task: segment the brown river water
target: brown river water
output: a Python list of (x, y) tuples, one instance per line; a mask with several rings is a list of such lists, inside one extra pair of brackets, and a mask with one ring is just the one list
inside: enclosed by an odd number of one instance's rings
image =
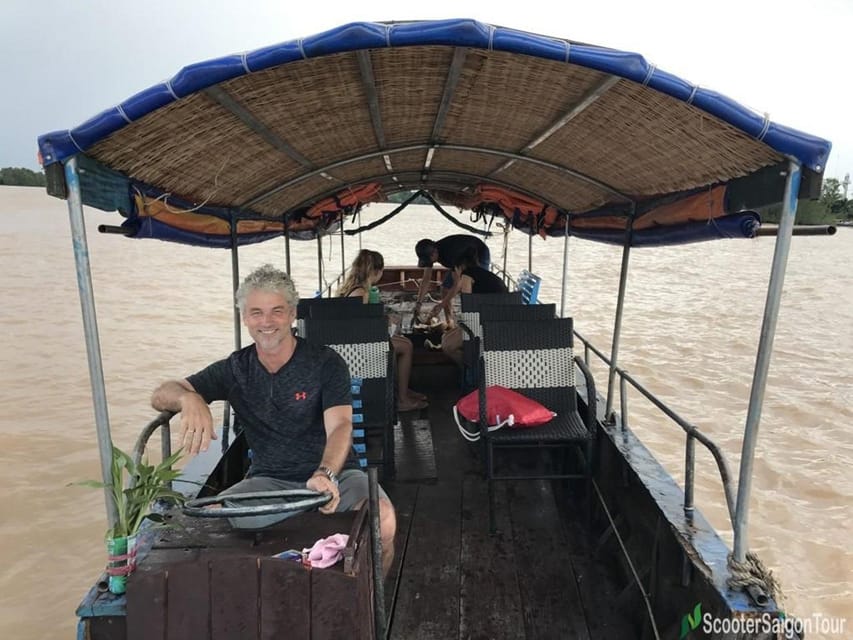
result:
[[(104, 565), (104, 494), (68, 483), (100, 476), (85, 349), (66, 204), (32, 188), (0, 187), (0, 342), (0, 387), (2, 394), (0, 470), (0, 639), (74, 638), (75, 608)], [(832, 237), (794, 237), (791, 251), (756, 456), (750, 517), (750, 545), (781, 580), (786, 610), (799, 616), (848, 617), (845, 634), (852, 633), (853, 601), (853, 472), (853, 229), (842, 228)], [(678, 413), (713, 438), (728, 456), (735, 478), (774, 243), (771, 237), (632, 251), (619, 363)], [(164, 378), (185, 376), (229, 352), (233, 345), (230, 252), (98, 234), (97, 223), (119, 224), (118, 215), (85, 210), (112, 434), (116, 443), (127, 450), (154, 413), (147, 403), (152, 389)], [(573, 315), (577, 330), (608, 354), (617, 294), (621, 249), (571, 239), (567, 315)], [(462, 232), (428, 208), (417, 205), (362, 238), (363, 246), (382, 251), (387, 264), (413, 264), (416, 239)], [(684, 433), (633, 392), (629, 396), (629, 424), (678, 480), (683, 479)], [(731, 534), (717, 470), (709, 453), (697, 445), (697, 504), (731, 545)], [(544, 276), (542, 298), (559, 303), (563, 241), (535, 239), (533, 270)], [(316, 242), (291, 242), (294, 278), (303, 296), (318, 288)], [(241, 249), (241, 274), (266, 261), (284, 265), (284, 242), (279, 240)], [(510, 274), (527, 266), (527, 237), (517, 233), (510, 236)], [(339, 273), (341, 262), (340, 239), (323, 241), (327, 273)], [(488, 240), (494, 263), (502, 263), (501, 237)], [(389, 210), (384, 204), (364, 210), (365, 221)], [(605, 369), (593, 368), (600, 390), (606, 390)], [(346, 239), (346, 256), (353, 258), (360, 240)]]

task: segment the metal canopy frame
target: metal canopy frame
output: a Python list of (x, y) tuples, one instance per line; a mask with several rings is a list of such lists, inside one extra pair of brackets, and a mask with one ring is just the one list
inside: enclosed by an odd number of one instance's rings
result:
[[(205, 95), (230, 113), (272, 147), (304, 168), (304, 173), (253, 196), (232, 210), (230, 217), (233, 293), (239, 285), (239, 263), (236, 221), (242, 211), (278, 193), (318, 175), (330, 181), (347, 184), (330, 173), (338, 168), (381, 157), (388, 172), (375, 179), (391, 179), (400, 189), (419, 188), (427, 176), (446, 175), (450, 187), (480, 176), (454, 171), (429, 173), (437, 151), (491, 155), (506, 161), (483, 177), (490, 179), (518, 162), (553, 171), (616, 197), (631, 206), (624, 241), (611, 352), (605, 415), (612, 419), (615, 386), (630, 253), (637, 214), (634, 199), (614, 186), (561, 164), (532, 157), (530, 152), (563, 128), (624, 78), (610, 74), (583, 95), (576, 104), (516, 152), (484, 146), (442, 143), (442, 132), (467, 56), (467, 48), (456, 46), (448, 68), (441, 101), (435, 117), (429, 142), (387, 148), (375, 76), (369, 50), (361, 49), (356, 52), (361, 81), (378, 150), (342, 158), (318, 167), (284, 139), (272, 131), (248, 108), (218, 84), (201, 89)], [(737, 563), (745, 560), (748, 541), (748, 519), (754, 456), (794, 222), (803, 167), (799, 160), (789, 157), (782, 216), (777, 236), (754, 371), (744, 432), (734, 524), (734, 558)], [(112, 444), (84, 218), (77, 156), (72, 155), (63, 160), (72, 240), (84, 328), (108, 521), (111, 528), (117, 523), (117, 511), (110, 492)], [(395, 173), (392, 164), (393, 155), (425, 150), (423, 170)], [(567, 222), (564, 244), (561, 314), (565, 305), (569, 231)], [(319, 291), (324, 291), (322, 233), (317, 233)], [(240, 312), (234, 307), (234, 333), (235, 349), (241, 346)], [(286, 216), (284, 216), (286, 264), (290, 271), (290, 250)], [(532, 233), (528, 238), (528, 269), (532, 271)], [(344, 229), (341, 221), (342, 272), (346, 266), (344, 254)], [(520, 190), (510, 182), (493, 180), (501, 185)], [(767, 118), (759, 140), (763, 139), (770, 122)], [(692, 440), (688, 440), (687, 456), (692, 457)], [(226, 403), (224, 423), (228, 424), (229, 409)]]
[(787, 170), (782, 214), (776, 240), (755, 365), (743, 440), (738, 485), (733, 547), (734, 560), (742, 564), (746, 559), (748, 539), (749, 504), (751, 492), (754, 456), (775, 333), (797, 207), (797, 199), (802, 171), (801, 164), (791, 158)]
[[(734, 561), (745, 562), (748, 542), (748, 521), (754, 456), (787, 263), (796, 214), (801, 165), (790, 159), (787, 173), (782, 217), (778, 230), (744, 432), (734, 524)], [(82, 204), (81, 190), (76, 155), (64, 161), (70, 224), (93, 398), (97, 436), (105, 495), (108, 523), (111, 528), (118, 522), (116, 507), (111, 496), (111, 475), (112, 443), (103, 369)], [(614, 385), (617, 367), (634, 217), (633, 208), (623, 250), (608, 381), (605, 416), (613, 420)], [(232, 293), (236, 294), (239, 283), (239, 260), (236, 217), (231, 216), (232, 257)], [(565, 306), (569, 235), (567, 226), (564, 242), (563, 271), (563, 290), (561, 298), (561, 316)], [(323, 292), (323, 265), (322, 236), (317, 235), (318, 287)], [(241, 347), (240, 311), (234, 306), (234, 333), (235, 349)], [(532, 234), (528, 238), (528, 268), (532, 270)], [(288, 270), (290, 261), (289, 238), (285, 232), (285, 251)], [(343, 228), (341, 228), (342, 272), (345, 267)], [(229, 409), (226, 404), (223, 427), (229, 424)], [(404, 209), (413, 201), (412, 197), (394, 212)], [(685, 455), (690, 456), (692, 452), (689, 446)]]
[(453, 144), (414, 144), (378, 150), (345, 158), (308, 171), (254, 196), (239, 205), (238, 209), (247, 209), (280, 192), (318, 175), (327, 175), (329, 171), (355, 163), (377, 158), (416, 151), (430, 150), (434, 152), (443, 150), (491, 155), (528, 163), (566, 175), (597, 188), (623, 200), (629, 204), (633, 199), (612, 186), (565, 166), (525, 155), (487, 147)]

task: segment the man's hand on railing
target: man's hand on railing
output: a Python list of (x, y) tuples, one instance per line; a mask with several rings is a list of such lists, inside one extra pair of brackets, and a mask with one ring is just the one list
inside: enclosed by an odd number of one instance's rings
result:
[(185, 452), (192, 455), (209, 450), (210, 440), (216, 440), (217, 436), (213, 428), (213, 419), (209, 407), (201, 396), (194, 392), (187, 392), (181, 396), (181, 410), (180, 431), (178, 439)]

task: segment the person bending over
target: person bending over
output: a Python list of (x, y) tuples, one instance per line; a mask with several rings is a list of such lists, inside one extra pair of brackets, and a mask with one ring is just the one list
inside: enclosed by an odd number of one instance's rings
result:
[[(153, 393), (151, 403), (155, 410), (181, 412), (179, 440), (186, 452), (193, 454), (207, 450), (215, 435), (209, 403), (215, 400), (229, 400), (244, 428), (253, 455), (247, 478), (222, 493), (226, 495), (259, 491), (304, 488), (331, 493), (332, 500), (319, 509), (323, 513), (358, 509), (368, 496), (368, 476), (359, 469), (352, 446), (352, 414), (349, 371), (343, 359), (329, 347), (312, 345), (291, 332), (299, 296), (289, 275), (266, 264), (248, 275), (235, 294), (242, 318), (254, 343), (186, 378), (164, 382)], [(396, 518), (392, 503), (380, 486), (379, 512), (383, 570), (387, 573), (393, 559)], [(231, 520), (238, 526), (257, 528), (268, 526), (287, 517), (284, 513)]]
[(493, 293), (506, 293), (508, 289), (500, 277), (479, 265), (473, 249), (468, 249), (458, 259), (454, 267), (454, 273), (455, 277), (453, 286), (447, 290), (441, 302), (435, 306), (427, 318), (427, 322), (443, 309), (448, 320), (448, 330), (443, 334), (441, 345), (443, 351), (458, 365), (462, 366), (463, 354), (463, 338), (462, 329), (456, 325), (453, 312), (452, 301), (457, 294), (466, 293), (488, 294)]
[[(368, 303), (370, 288), (381, 279), (384, 268), (384, 258), (380, 253), (363, 248), (353, 262), (343, 283), (338, 292), (338, 296), (345, 297), (360, 297), (364, 303)], [(424, 409), (428, 406), (426, 396), (410, 389), (409, 384), (411, 376), (413, 353), (413, 345), (410, 339), (401, 335), (393, 335), (391, 341), (397, 361), (398, 410), (402, 412)]]
[(427, 291), (432, 274), (432, 266), (436, 261), (450, 270), (442, 283), (442, 296), (454, 286), (456, 274), (452, 271), (464, 253), (473, 250), (478, 265), (488, 270), (491, 264), (489, 248), (483, 241), (472, 235), (458, 234), (445, 237), (437, 241), (422, 239), (416, 243), (415, 249), (418, 260), (418, 266), (424, 268), (423, 277), (419, 288), (414, 311), (414, 315), (418, 319), (422, 301)]
[(478, 257), (473, 248), (469, 248), (459, 256), (453, 266), (453, 284), (448, 288), (444, 289), (444, 294), (441, 301), (431, 310), (426, 319), (428, 324), (432, 317), (436, 317), (444, 309), (445, 316), (451, 324), (455, 324), (452, 303), (454, 297), (461, 293), (506, 293), (508, 289), (500, 277), (478, 264)]

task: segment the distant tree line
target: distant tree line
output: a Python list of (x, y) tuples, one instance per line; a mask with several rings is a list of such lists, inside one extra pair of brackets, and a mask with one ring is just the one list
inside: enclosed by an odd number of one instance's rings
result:
[(44, 187), (46, 183), (44, 173), (40, 171), (36, 172), (29, 169), (17, 167), (0, 168), (0, 185), (19, 186), (33, 186)]
[[(848, 199), (850, 182), (850, 177), (848, 173), (842, 181), (835, 178), (825, 178), (822, 185), (821, 197), (817, 200), (799, 200), (797, 208), (796, 223), (806, 225), (832, 224), (853, 219), (853, 198)], [(781, 215), (782, 207), (780, 203), (769, 207), (761, 211), (762, 222), (778, 223)]]

